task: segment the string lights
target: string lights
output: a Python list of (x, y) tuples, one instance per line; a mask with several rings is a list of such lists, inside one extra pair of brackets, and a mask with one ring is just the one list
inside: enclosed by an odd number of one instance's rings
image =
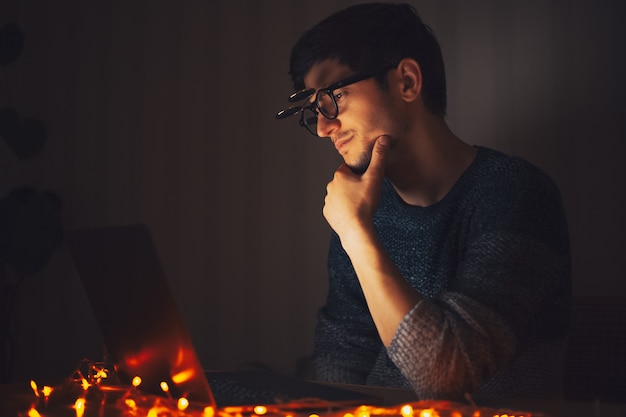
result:
[(173, 399), (167, 381), (159, 384), (165, 396), (152, 395), (141, 391), (142, 378), (138, 375), (132, 379), (131, 386), (121, 386), (107, 383), (112, 373), (103, 364), (86, 361), (87, 373), (79, 370), (63, 385), (56, 387), (44, 386), (40, 389), (34, 380), (29, 383), (35, 397), (29, 409), (18, 415), (28, 417), (38, 417), (54, 415), (55, 409), (68, 407), (73, 408), (76, 417), (104, 416), (112, 414), (122, 417), (310, 417), (541, 417), (541, 415), (515, 411), (479, 408), (472, 404), (467, 405), (445, 401), (422, 401), (389, 407), (366, 405), (351, 408), (347, 407), (339, 408), (332, 404), (327, 407), (320, 407), (321, 402), (316, 403), (318, 409), (313, 409), (306, 403), (300, 404), (296, 401), (285, 404), (225, 407), (214, 409), (213, 407), (190, 402), (185, 396)]

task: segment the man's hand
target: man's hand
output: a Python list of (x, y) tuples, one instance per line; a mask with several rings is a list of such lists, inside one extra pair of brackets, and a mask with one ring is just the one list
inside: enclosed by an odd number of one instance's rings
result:
[(381, 136), (374, 144), (370, 163), (366, 171), (361, 175), (354, 174), (347, 165), (343, 164), (336, 171), (333, 179), (327, 186), (327, 192), (323, 214), (330, 225), (343, 241), (350, 236), (351, 232), (363, 228), (373, 228), (372, 218), (379, 204), (385, 169), (385, 163), (389, 148), (389, 137)]
[(387, 156), (389, 151), (389, 137), (382, 136), (375, 142), (369, 167), (362, 176), (355, 174), (344, 164), (336, 171), (333, 180), (327, 185), (327, 194), (323, 212), (329, 224), (339, 236), (343, 247), (351, 261), (366, 299), (367, 304), (384, 346), (389, 346), (400, 322), (422, 297), (410, 285), (387, 254), (374, 229), (373, 216), (380, 201)]

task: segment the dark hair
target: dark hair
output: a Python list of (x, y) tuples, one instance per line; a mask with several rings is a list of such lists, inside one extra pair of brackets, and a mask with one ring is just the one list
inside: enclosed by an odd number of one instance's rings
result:
[(337, 59), (340, 63), (348, 66), (357, 73), (374, 74), (381, 85), (386, 88), (386, 75), (382, 70), (394, 67), (404, 58), (413, 58), (419, 63), (423, 78), (422, 96), (425, 107), (432, 113), (442, 115), (446, 113), (446, 86), (444, 65), (440, 47), (431, 29), (423, 23), (416, 10), (409, 4), (368, 3), (350, 7), (336, 13), (323, 20), (302, 35), (292, 49), (289, 72), (296, 90), (304, 89), (304, 78), (313, 65), (327, 59)]

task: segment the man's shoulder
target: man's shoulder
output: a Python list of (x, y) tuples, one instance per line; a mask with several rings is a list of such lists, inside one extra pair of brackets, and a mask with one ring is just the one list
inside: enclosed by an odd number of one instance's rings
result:
[(477, 146), (478, 150), (473, 173), (474, 185), (482, 185), (486, 187), (494, 188), (494, 191), (502, 192), (508, 189), (509, 192), (522, 191), (527, 188), (535, 189), (544, 188), (555, 191), (557, 187), (552, 178), (543, 170), (522, 157), (509, 155), (499, 151), (487, 147)]

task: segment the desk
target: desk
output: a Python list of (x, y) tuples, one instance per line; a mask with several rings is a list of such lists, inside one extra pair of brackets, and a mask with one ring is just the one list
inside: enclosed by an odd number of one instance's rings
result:
[[(536, 417), (626, 417), (626, 403), (622, 404), (531, 400), (527, 399), (476, 399), (475, 402), (481, 411), (480, 417), (521, 415), (511, 411), (526, 412), (521, 414)], [(411, 416), (392, 411), (405, 404), (413, 404), (415, 409), (423, 408), (424, 402), (417, 402), (415, 396), (411, 391), (396, 389), (344, 384), (324, 384), (332, 387), (336, 387), (376, 396), (382, 399), (377, 412), (372, 409), (361, 414), (355, 406), (332, 409), (298, 409), (274, 413), (269, 409), (268, 417), (280, 416), (307, 417), (314, 413), (322, 417), (342, 417), (348, 412), (357, 417), (368, 417), (383, 413), (389, 416), (412, 417), (423, 417), (417, 410)], [(59, 395), (48, 407), (44, 406), (41, 397), (38, 401), (28, 383), (0, 385), (0, 417), (29, 417), (28, 411), (32, 404), (39, 404), (36, 408), (42, 417), (75, 417), (78, 415), (73, 405), (80, 389), (59, 394), (60, 390), (54, 395)], [(122, 390), (110, 394), (106, 405), (95, 395), (86, 395), (88, 401), (83, 417), (136, 417), (147, 415), (146, 410), (122, 408), (111, 398), (122, 397)], [(161, 410), (161, 414), (150, 414), (155, 416), (198, 417), (208, 416), (200, 406), (183, 412), (175, 410)], [(220, 417), (244, 417), (252, 415), (256, 417), (253, 413), (220, 409)], [(447, 417), (455, 415), (446, 407), (438, 408), (436, 402), (430, 402), (439, 414), (429, 414), (432, 416)], [(473, 416), (462, 410), (462, 417)]]
[[(539, 416), (560, 417), (626, 417), (626, 403), (586, 402), (581, 402), (558, 400), (520, 399), (513, 398), (501, 399), (475, 398), (474, 402), (477, 406), (498, 409), (508, 409), (531, 412)], [(389, 406), (406, 403), (410, 403), (418, 400), (414, 392), (407, 390), (388, 388), (346, 384), (328, 384), (330, 385), (378, 396), (383, 399), (383, 404)]]

